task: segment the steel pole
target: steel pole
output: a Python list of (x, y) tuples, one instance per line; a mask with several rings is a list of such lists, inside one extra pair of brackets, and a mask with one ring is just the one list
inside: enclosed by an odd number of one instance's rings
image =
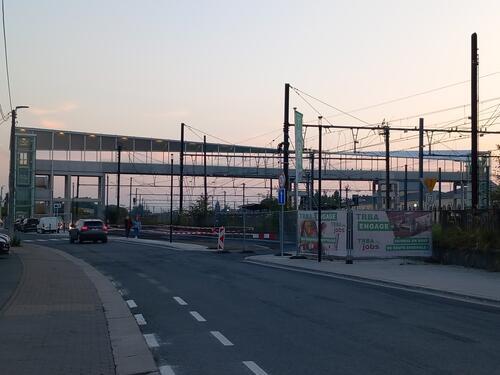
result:
[(116, 224), (120, 223), (119, 222), (120, 217), (120, 188), (121, 168), (121, 155), (122, 147), (120, 144), (118, 147), (118, 158), (117, 179), (117, 196), (116, 209), (117, 207), (116, 213), (117, 211)]
[(478, 104), (478, 63), (477, 40), (477, 34), (473, 33), (471, 36), (471, 174), (472, 196), (471, 204), (473, 209), (477, 209), (479, 201), (478, 176), (478, 110), (477, 112)]
[(169, 242), (172, 242), (173, 232), (173, 227), (172, 229), (173, 221), (173, 157), (171, 157), (170, 168), (170, 216), (169, 237)]
[(419, 149), (418, 147), (419, 153), (419, 189), (419, 201), (418, 208), (419, 210), (423, 210), (423, 164), (424, 132), (424, 119), (420, 117), (419, 122)]
[[(322, 160), (322, 128), (320, 125), (319, 130), (319, 138), (318, 161), (319, 165), (318, 172), (318, 262), (321, 262), (322, 258), (322, 235), (321, 231), (322, 223), (321, 199), (322, 191), (322, 164), (321, 166)], [(320, 123), (322, 118), (320, 115), (319, 119)]]
[(10, 153), (9, 176), (9, 190), (8, 213), (8, 221), (9, 235), (12, 237), (14, 233), (14, 220), (15, 210), (14, 206), (15, 202), (15, 167), (16, 163), (15, 158), (16, 153), (15, 148), (15, 125), (16, 121), (17, 113), (14, 108), (11, 113), (11, 123), (10, 146)]

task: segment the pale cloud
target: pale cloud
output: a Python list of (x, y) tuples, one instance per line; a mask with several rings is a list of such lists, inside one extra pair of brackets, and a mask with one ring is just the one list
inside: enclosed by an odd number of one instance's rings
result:
[(145, 116), (151, 118), (163, 119), (180, 118), (184, 118), (189, 116), (191, 112), (184, 110), (179, 110), (177, 111), (171, 111), (146, 113)]
[(52, 108), (47, 108), (33, 107), (31, 108), (31, 112), (36, 115), (42, 116), (45, 115), (51, 115), (64, 113), (71, 112), (78, 108), (77, 104), (73, 102), (65, 102), (67, 103), (63, 103), (59, 106)]
[(44, 119), (40, 121), (40, 123), (41, 127), (51, 129), (64, 129), (66, 126), (64, 122), (56, 120)]

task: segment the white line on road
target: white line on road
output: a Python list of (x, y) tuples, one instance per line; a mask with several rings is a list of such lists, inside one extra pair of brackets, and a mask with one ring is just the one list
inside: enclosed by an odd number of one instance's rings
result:
[(163, 286), (158, 286), (158, 289), (163, 292), (166, 293), (170, 293), (170, 291), (167, 287)]
[(154, 334), (145, 334), (143, 335), (148, 346), (148, 347), (152, 348), (156, 348), (159, 347), (159, 344)]
[(206, 319), (197, 312), (195, 311), (190, 311), (190, 314), (199, 322), (206, 322)]
[(134, 318), (136, 319), (138, 325), (146, 325), (147, 323), (145, 319), (142, 314), (134, 314)]
[(156, 280), (151, 278), (150, 278), (145, 279), (152, 284), (154, 285), (158, 285), (161, 283)]
[(34, 242), (34, 240), (25, 240), (22, 242)]
[(225, 346), (233, 346), (234, 344), (225, 337), (221, 332), (217, 331), (210, 331), (211, 334), (217, 339)]
[(126, 302), (128, 306), (130, 309), (138, 307), (137, 306), (137, 305), (134, 300), (127, 300)]
[(140, 273), (137, 273), (138, 276), (144, 278), (148, 278), (148, 276), (146, 274), (142, 273), (138, 272)]
[(269, 375), (253, 361), (243, 361), (243, 364), (249, 369), (256, 375)]
[(172, 367), (168, 365), (163, 365), (165, 366), (160, 366), (159, 369), (161, 375), (175, 375), (175, 373), (172, 368)]
[(42, 242), (46, 242), (49, 240), (45, 239), (38, 239), (35, 241)]
[(188, 305), (187, 301), (186, 303), (181, 297), (178, 297), (176, 296), (172, 298), (180, 305)]

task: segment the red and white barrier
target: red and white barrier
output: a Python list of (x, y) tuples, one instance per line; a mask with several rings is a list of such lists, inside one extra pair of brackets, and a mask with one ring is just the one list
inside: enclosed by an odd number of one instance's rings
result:
[(224, 227), (220, 227), (218, 231), (218, 237), (217, 250), (221, 251), (224, 250), (225, 231), (225, 229)]

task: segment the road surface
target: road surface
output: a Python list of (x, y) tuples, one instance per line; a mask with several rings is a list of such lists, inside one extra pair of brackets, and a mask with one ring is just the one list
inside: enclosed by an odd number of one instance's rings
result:
[(113, 280), (131, 306), (141, 328), (152, 348), (156, 360), (166, 374), (231, 374), (286, 375), (307, 374), (500, 374), (500, 310), (409, 292), (302, 273), (263, 267), (244, 262), (245, 253), (216, 254), (209, 252), (173, 250), (166, 245), (140, 245), (113, 238), (106, 244), (69, 244), (68, 239), (58, 236), (25, 234), (24, 239), (45, 239), (41, 244), (62, 250), (86, 261)]

